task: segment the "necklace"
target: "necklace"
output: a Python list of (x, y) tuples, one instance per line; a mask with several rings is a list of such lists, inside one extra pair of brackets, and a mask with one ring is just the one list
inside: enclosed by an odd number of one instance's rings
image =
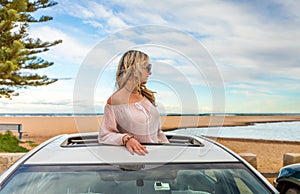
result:
[(131, 90), (126, 87), (126, 85), (123, 87), (129, 92), (135, 94), (139, 92), (136, 90)]

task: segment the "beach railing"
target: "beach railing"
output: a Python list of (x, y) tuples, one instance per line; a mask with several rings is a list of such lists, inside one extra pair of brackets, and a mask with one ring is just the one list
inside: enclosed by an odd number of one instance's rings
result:
[(19, 140), (22, 140), (22, 133), (23, 135), (22, 128), (22, 124), (6, 123), (0, 123), (0, 132), (2, 131), (6, 131), (17, 132), (19, 133), (19, 137), (18, 135)]

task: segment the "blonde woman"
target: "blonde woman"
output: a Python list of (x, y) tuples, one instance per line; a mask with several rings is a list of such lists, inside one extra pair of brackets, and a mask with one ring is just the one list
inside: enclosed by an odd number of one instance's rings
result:
[(146, 84), (148, 78), (151, 74), (151, 66), (148, 55), (140, 51), (134, 50), (129, 50), (121, 57), (116, 74), (116, 83), (117, 91), (112, 94), (107, 101), (107, 104), (105, 105), (103, 119), (100, 127), (98, 139), (99, 143), (119, 145), (124, 145), (131, 154), (137, 153), (139, 155), (144, 155), (148, 153), (147, 148), (140, 143), (167, 143), (168, 140), (160, 128), (160, 116), (155, 103), (154, 92), (147, 89)]

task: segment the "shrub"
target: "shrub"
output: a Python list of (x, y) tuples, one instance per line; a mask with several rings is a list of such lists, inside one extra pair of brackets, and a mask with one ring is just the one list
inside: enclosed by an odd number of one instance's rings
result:
[(13, 132), (8, 131), (0, 135), (0, 152), (25, 152), (29, 151), (29, 150), (23, 147), (19, 146), (19, 140), (11, 133)]

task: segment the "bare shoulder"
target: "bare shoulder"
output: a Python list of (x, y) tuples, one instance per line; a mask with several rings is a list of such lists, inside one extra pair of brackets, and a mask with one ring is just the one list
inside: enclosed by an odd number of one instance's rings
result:
[(109, 97), (107, 101), (107, 104), (112, 105), (118, 105), (126, 103), (126, 99), (123, 94), (122, 92), (118, 91), (116, 92)]
[(141, 101), (143, 98), (143, 96), (139, 94), (137, 95), (131, 95), (126, 92), (126, 90), (120, 89), (110, 96), (108, 100), (107, 99), (107, 104), (112, 105), (117, 105), (133, 103)]

